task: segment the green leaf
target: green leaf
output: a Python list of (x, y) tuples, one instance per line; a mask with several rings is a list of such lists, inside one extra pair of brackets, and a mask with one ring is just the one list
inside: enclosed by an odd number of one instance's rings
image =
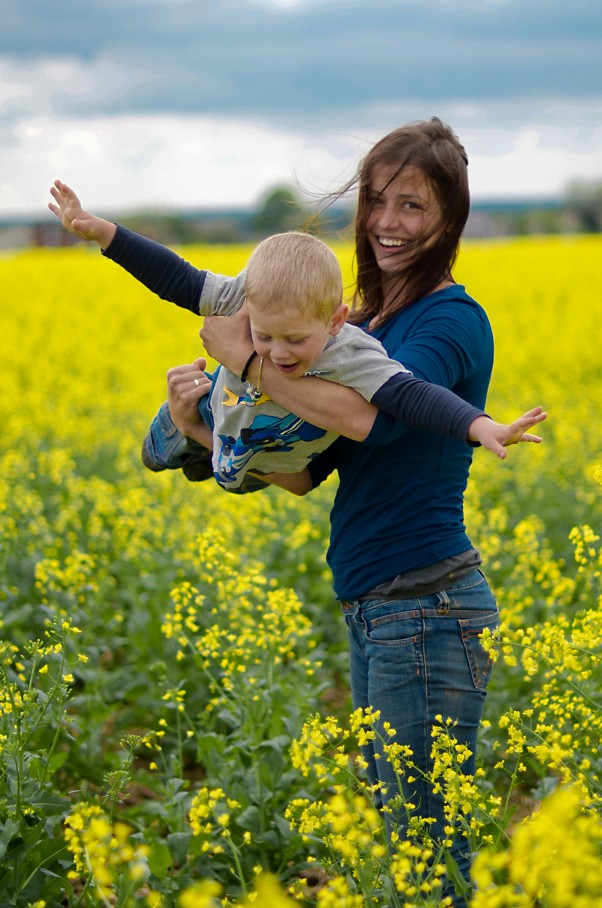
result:
[(8, 846), (12, 840), (20, 831), (20, 824), (10, 819), (7, 819), (0, 833), (0, 858), (3, 858), (5, 854)]
[(259, 833), (261, 829), (261, 815), (259, 809), (253, 805), (249, 805), (237, 818), (237, 822), (240, 827), (254, 833)]
[(70, 806), (69, 801), (51, 792), (43, 790), (39, 790), (28, 799), (29, 806), (43, 812), (47, 815), (56, 815), (66, 813)]
[(451, 852), (447, 849), (445, 852), (445, 862), (448, 875), (451, 880), (454, 884), (457, 893), (467, 897), (470, 891), (470, 885), (461, 874), (456, 860), (452, 857)]
[(160, 879), (164, 878), (170, 868), (173, 864), (173, 857), (169, 847), (164, 842), (154, 842), (148, 855), (148, 865), (151, 872)]
[(168, 836), (167, 841), (168, 847), (173, 857), (174, 864), (183, 865), (186, 861), (190, 841), (193, 833), (187, 832), (185, 833), (173, 833)]

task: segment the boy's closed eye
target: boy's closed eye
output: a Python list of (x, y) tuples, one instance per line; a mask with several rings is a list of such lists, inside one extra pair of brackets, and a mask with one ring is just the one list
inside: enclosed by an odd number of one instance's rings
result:
[[(297, 344), (301, 344), (308, 338), (304, 337), (286, 337), (282, 339), (287, 343), (291, 345)], [(263, 343), (271, 342), (274, 339), (270, 336), (260, 334), (256, 334), (257, 340)]]

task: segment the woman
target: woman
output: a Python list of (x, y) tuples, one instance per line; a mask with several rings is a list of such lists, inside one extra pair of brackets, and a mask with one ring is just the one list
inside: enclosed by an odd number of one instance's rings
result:
[[(454, 735), (473, 754), (462, 769), (474, 773), (476, 744), (491, 664), (478, 638), (485, 627), (493, 631), (499, 622), (495, 600), (479, 567), (481, 558), (464, 531), (463, 501), (472, 455), (470, 447), (449, 438), (402, 426), (339, 386), (310, 377), (288, 383), (265, 361), (261, 388), (303, 418), (344, 435), (310, 467), (314, 487), (336, 468), (341, 479), (332, 511), (328, 559), (349, 630), (353, 705), (380, 710), (381, 727), (386, 721), (397, 733), (396, 740), (411, 748), (415, 765), (424, 773), (431, 769), (432, 726), (451, 717)], [(390, 354), (419, 377), (449, 388), (478, 408), (484, 406), (493, 363), (493, 336), (485, 311), (453, 280), (452, 271), (469, 208), (466, 153), (451, 129), (435, 118), (393, 131), (378, 142), (361, 163), (356, 180), (359, 190), (356, 224), (357, 285), (353, 320), (379, 339)], [(241, 318), (208, 319), (200, 334), (211, 355), (239, 373), (252, 349)], [(170, 407), (181, 430), (193, 435), (196, 410), (192, 383), (195, 365), (169, 372)], [(404, 795), (421, 816), (435, 818), (432, 836), (445, 840), (443, 802), (418, 771), (403, 779)], [(377, 746), (367, 755), (371, 780), (389, 784), (384, 799), (395, 794), (397, 783), (392, 769)], [(464, 879), (469, 880), (470, 860), (465, 839), (457, 835), (451, 852)], [(467, 902), (448, 887), (459, 907)]]

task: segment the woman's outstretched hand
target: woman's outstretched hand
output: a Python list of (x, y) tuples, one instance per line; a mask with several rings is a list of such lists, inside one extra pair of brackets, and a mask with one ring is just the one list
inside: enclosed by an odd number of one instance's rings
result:
[(528, 430), (548, 417), (542, 407), (537, 407), (525, 413), (511, 424), (504, 424), (496, 423), (488, 417), (482, 416), (474, 420), (469, 429), (468, 441), (478, 442), (484, 447), (491, 451), (501, 459), (505, 459), (507, 455), (505, 447), (522, 442), (530, 442), (539, 443), (543, 440), (540, 436), (529, 434)]

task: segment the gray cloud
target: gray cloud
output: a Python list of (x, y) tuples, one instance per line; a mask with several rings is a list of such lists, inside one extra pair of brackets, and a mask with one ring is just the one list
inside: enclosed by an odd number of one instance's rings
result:
[(306, 122), (319, 115), (337, 119), (345, 110), (405, 101), (438, 102), (449, 98), (470, 99), (593, 97), (602, 93), (602, 4), (593, 0), (463, 0), (387, 0), (305, 3), (286, 9), (239, 0), (80, 0), (58, 0), (47, 6), (36, 0), (4, 0), (0, 53), (25, 66), (37, 59), (68, 59), (102, 78), (88, 79), (85, 92), (72, 85), (54, 86), (47, 99), (53, 112), (60, 115), (107, 114), (154, 111), (248, 116), (250, 112), (283, 122)]
[[(398, 124), (437, 114), (452, 124), (469, 150), (473, 196), (556, 195), (575, 175), (598, 178), (602, 171), (602, 3), (598, 0), (374, 0), (230, 0), (55, 0), (51, 5), (37, 0), (3, 0), (0, 40), (0, 143), (4, 180), (0, 182), (0, 211), (36, 211), (56, 175), (74, 181), (90, 203), (116, 209), (149, 205), (173, 207), (248, 204), (275, 181), (295, 181), (319, 193), (342, 183), (374, 140)], [(106, 188), (100, 174), (112, 174)]]

